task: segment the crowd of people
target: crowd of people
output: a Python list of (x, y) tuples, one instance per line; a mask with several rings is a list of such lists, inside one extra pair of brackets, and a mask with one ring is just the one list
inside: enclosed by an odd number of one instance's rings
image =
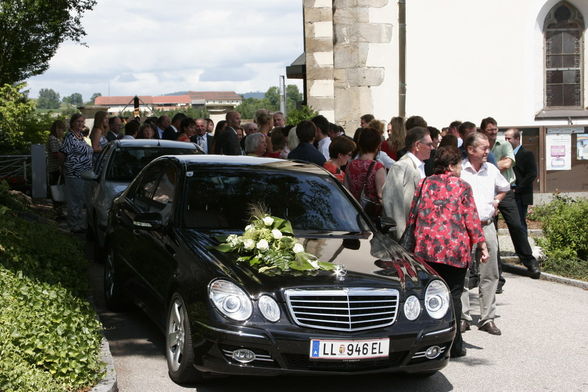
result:
[(539, 264), (532, 254), (527, 235), (526, 214), (528, 205), (532, 204), (533, 186), (537, 173), (534, 156), (520, 145), (521, 133), (516, 129), (506, 130), (505, 140), (497, 139), (498, 125), (492, 117), (483, 118), (478, 129), (474, 123), (455, 121), (442, 130), (429, 126), (420, 115), (407, 118), (393, 117), (387, 125), (370, 114), (361, 116), (360, 125), (351, 138), (341, 126), (332, 123), (320, 115), (293, 125), (286, 125), (284, 114), (261, 109), (256, 112), (252, 122), (241, 124), (241, 115), (236, 111), (227, 112), (225, 120), (216, 123), (206, 118), (193, 119), (181, 113), (145, 119), (142, 124), (137, 118), (126, 121), (116, 116), (109, 118), (105, 112), (97, 112), (89, 135), (84, 135), (84, 119), (79, 113), (71, 117), (69, 132), (64, 135), (65, 124), (56, 120), (48, 142), (50, 182), (55, 183), (65, 178), (68, 222), (72, 232), (81, 232), (85, 228), (80, 213), (83, 201), (81, 173), (92, 168), (93, 161), (108, 142), (117, 139), (153, 138), (175, 140), (194, 143), (206, 154), (243, 155), (306, 161), (323, 167), (346, 187), (376, 224), (390, 222), (388, 233), (396, 240), (407, 234), (414, 236), (416, 245), (412, 251), (417, 259), (430, 265), (447, 282), (459, 324), (450, 354), (453, 358), (466, 355), (462, 336), (472, 325), (470, 292), (477, 288), (480, 300), (480, 317), (478, 329), (496, 336), (502, 333), (495, 323), (496, 295), (502, 293), (504, 282), (502, 277), (497, 238), (497, 213), (501, 213), (508, 227), (516, 252), (532, 278), (539, 278)]

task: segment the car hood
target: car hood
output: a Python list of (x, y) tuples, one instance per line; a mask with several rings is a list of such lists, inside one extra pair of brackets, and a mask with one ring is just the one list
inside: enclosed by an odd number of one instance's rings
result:
[(421, 289), (431, 279), (431, 275), (435, 273), (431, 268), (417, 261), (388, 236), (380, 233), (346, 234), (323, 233), (319, 236), (297, 236), (298, 241), (302, 243), (307, 251), (317, 256), (320, 261), (330, 262), (344, 266), (345, 274), (337, 274), (332, 271), (317, 271), (305, 272), (293, 271), (276, 274), (259, 273), (256, 268), (251, 267), (246, 263), (236, 261), (237, 255), (233, 253), (223, 253), (212, 248), (219, 243), (217, 234), (205, 233), (195, 230), (186, 230), (184, 234), (187, 242), (198, 255), (208, 254), (212, 263), (216, 265), (219, 276), (229, 278), (242, 286), (251, 293), (272, 292), (287, 288), (314, 287), (395, 287), (402, 290)]

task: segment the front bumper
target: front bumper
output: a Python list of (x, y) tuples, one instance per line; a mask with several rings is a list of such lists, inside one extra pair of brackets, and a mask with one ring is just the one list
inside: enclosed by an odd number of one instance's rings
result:
[[(273, 330), (252, 327), (234, 328), (224, 325), (212, 326), (197, 321), (193, 326), (193, 342), (195, 354), (195, 367), (199, 372), (233, 375), (248, 375), (267, 376), (287, 374), (315, 374), (319, 375), (340, 374), (360, 374), (390, 372), (421, 373), (439, 370), (447, 365), (451, 344), (455, 334), (455, 322), (439, 321), (420, 329), (408, 327), (415, 324), (405, 323), (404, 328), (398, 328), (398, 325), (357, 333), (345, 333), (302, 328), (295, 326)], [(387, 358), (355, 360), (321, 360), (309, 358), (310, 342), (311, 338), (351, 340), (358, 339), (386, 338), (390, 338), (390, 352)], [(241, 363), (232, 358), (232, 352), (239, 348), (247, 348), (256, 354), (255, 360), (246, 364)], [(427, 359), (424, 354), (425, 350), (432, 346), (437, 346), (442, 350), (435, 359)]]

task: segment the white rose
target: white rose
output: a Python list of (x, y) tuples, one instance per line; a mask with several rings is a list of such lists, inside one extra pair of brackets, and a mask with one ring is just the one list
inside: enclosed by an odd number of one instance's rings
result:
[(293, 247), (292, 249), (294, 253), (299, 253), (304, 251), (304, 248), (302, 244), (298, 243), (296, 243)]
[(245, 239), (243, 242), (245, 249), (253, 249), (255, 246), (255, 241), (251, 239)]
[(274, 229), (271, 231), (273, 238), (278, 240), (282, 238), (283, 235), (282, 235), (281, 231), (277, 230), (278, 229)]
[(263, 223), (267, 226), (271, 226), (273, 224), (274, 220), (274, 219), (268, 216), (267, 216), (263, 218)]
[(264, 251), (268, 249), (269, 249), (269, 244), (267, 240), (263, 239), (259, 241), (256, 246), (258, 250)]
[(232, 234), (227, 237), (227, 244), (228, 242), (231, 246), (235, 246), (238, 244), (239, 240), (237, 235)]
[(253, 229), (253, 225), (250, 224), (245, 227), (245, 231), (249, 231)]

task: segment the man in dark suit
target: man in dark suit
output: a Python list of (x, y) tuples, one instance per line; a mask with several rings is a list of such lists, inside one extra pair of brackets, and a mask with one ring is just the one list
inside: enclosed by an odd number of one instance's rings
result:
[(534, 156), (532, 152), (525, 149), (521, 144), (521, 135), (518, 129), (512, 128), (505, 131), (505, 139), (512, 145), (515, 156), (516, 164), (513, 169), (514, 169), (516, 180), (512, 187), (514, 194), (516, 203), (519, 213), (522, 227), (527, 233), (527, 226), (526, 219), (528, 206), (533, 204), (533, 183), (537, 177), (537, 168)]
[(288, 159), (295, 160), (300, 160), (314, 163), (321, 166), (326, 162), (325, 158), (313, 144), (316, 134), (317, 128), (313, 122), (305, 120), (299, 123), (296, 127), (296, 134), (300, 142), (298, 146), (289, 153)]
[(170, 126), (171, 122), (169, 116), (165, 115), (160, 115), (162, 116), (158, 117), (156, 122), (155, 139), (164, 139), (164, 134), (166, 129)]
[(121, 118), (117, 116), (112, 116), (114, 117), (109, 118), (109, 132), (106, 134), (106, 138), (109, 142), (117, 139), (121, 138), (120, 131), (121, 125), (122, 127), (122, 122)]
[(196, 129), (196, 134), (189, 139), (196, 144), (207, 154), (212, 152), (212, 142), (213, 138), (207, 131), (207, 124), (205, 120), (201, 118), (195, 119)]
[(240, 125), (241, 121), (241, 116), (239, 112), (231, 111), (226, 114), (226, 119), (227, 123), (225, 128), (219, 134), (215, 143), (215, 154), (234, 155), (242, 155), (239, 139), (236, 130)]
[(182, 113), (176, 113), (173, 117), (169, 126), (165, 130), (163, 135), (163, 139), (170, 140), (176, 140), (180, 132), (180, 126), (182, 122), (187, 116)]

